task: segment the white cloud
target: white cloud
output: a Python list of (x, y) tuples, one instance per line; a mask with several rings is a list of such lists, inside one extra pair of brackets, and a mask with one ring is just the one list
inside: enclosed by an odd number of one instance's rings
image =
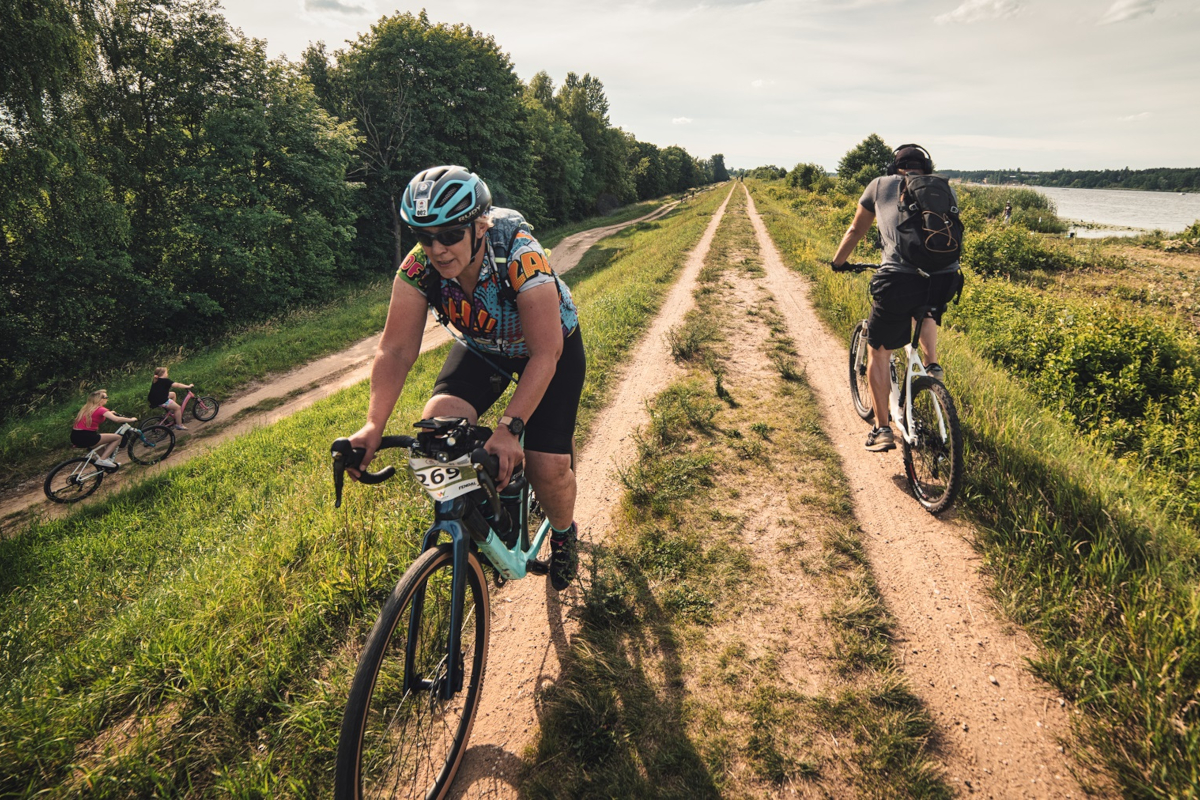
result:
[(373, 14), (373, 5), (371, 0), (303, 0), (304, 11), (315, 14), (330, 14), (354, 16)]
[(672, 124), (679, 125), (690, 124), (693, 120), (687, 117), (677, 117), (672, 119)]
[(1097, 24), (1104, 25), (1128, 21), (1153, 14), (1160, 0), (1116, 0)]
[(1147, 119), (1152, 116), (1152, 112), (1141, 112), (1141, 113), (1120, 117), (1119, 116), (1118, 121), (1127, 122), (1137, 121)]
[(1018, 13), (1020, 6), (1013, 0), (966, 0), (961, 5), (952, 11), (933, 18), (936, 24), (943, 25), (950, 23), (959, 23), (968, 24), (984, 20), (1005, 18), (1013, 16)]

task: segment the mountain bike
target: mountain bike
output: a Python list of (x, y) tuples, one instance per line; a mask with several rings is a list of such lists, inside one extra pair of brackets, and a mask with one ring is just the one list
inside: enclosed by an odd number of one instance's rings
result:
[[(90, 450), (85, 456), (69, 459), (52, 468), (44, 483), (44, 492), (51, 501), (59, 503), (71, 503), (81, 500), (95, 492), (107, 474), (114, 472), (120, 467), (106, 468), (98, 465), (99, 454), (106, 446), (102, 444)], [(124, 448), (132, 461), (144, 465), (152, 465), (161, 461), (170, 455), (175, 445), (175, 435), (171, 428), (161, 425), (149, 425), (143, 428), (138, 428), (125, 422), (115, 432), (123, 437), (114, 454)]]
[[(217, 415), (219, 408), (219, 402), (216, 398), (209, 396), (200, 396), (199, 391), (193, 387), (188, 392), (181, 404), (183, 411), (181, 417), (186, 419), (188, 414), (188, 405), (195, 398), (195, 402), (191, 408), (191, 414), (194, 419), (204, 422), (210, 421)], [(155, 408), (154, 412), (164, 411), (163, 415), (155, 424), (170, 427), (174, 425), (174, 414), (172, 410)]]
[[(434, 520), (424, 536), (421, 553), (401, 578), (384, 605), (360, 656), (341, 726), (336, 766), (335, 799), (347, 800), (365, 797), (444, 798), (455, 776), (471, 732), (484, 678), (490, 628), (489, 591), (483, 567), (492, 568), (498, 583), (532, 574), (547, 575), (550, 565), (536, 557), (551, 527), (544, 519), (531, 541), (528, 534), (531, 512), (536, 502), (523, 475), (515, 475), (501, 493), (495, 487), (499, 461), (482, 448), (492, 431), (457, 417), (438, 417), (417, 422), (418, 436), (385, 436), (379, 449), (407, 448), (409, 469), (434, 504)], [(341, 505), (344, 469), (356, 468), (365, 452), (343, 437), (332, 444), (335, 508)], [(376, 473), (361, 473), (360, 482), (374, 485), (394, 476), (396, 469), (390, 465)]]
[[(904, 358), (900, 358), (901, 350), (893, 351), (890, 367), (891, 387), (889, 397), (890, 418), (899, 431), (906, 477), (910, 488), (919, 503), (931, 513), (939, 513), (951, 505), (961, 488), (963, 477), (962, 433), (954, 401), (943, 382), (928, 374), (919, 354), (919, 336), (922, 323), (935, 306), (923, 306), (915, 311), (912, 339), (903, 349)], [(854, 327), (849, 348), (849, 380), (851, 396), (855, 410), (864, 421), (873, 422), (875, 415), (867, 377), (868, 337), (868, 321), (864, 318)], [(836, 271), (864, 272), (876, 270), (879, 265), (847, 263)], [(904, 372), (903, 381), (898, 374), (902, 368)]]

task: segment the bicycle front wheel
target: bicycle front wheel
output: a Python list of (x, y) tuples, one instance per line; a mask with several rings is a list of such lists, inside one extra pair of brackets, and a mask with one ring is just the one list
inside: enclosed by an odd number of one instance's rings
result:
[(143, 429), (140, 435), (133, 433), (127, 447), (128, 456), (135, 462), (145, 465), (153, 465), (165, 459), (172, 451), (175, 445), (175, 436), (173, 430), (165, 426), (155, 425)]
[(868, 381), (867, 365), (868, 347), (868, 332), (867, 323), (864, 319), (858, 323), (852, 334), (849, 352), (849, 382), (852, 400), (856, 411), (863, 420), (870, 422), (874, 417), (873, 403)]
[(912, 381), (912, 420), (905, 420), (904, 428), (914, 437), (914, 443), (903, 440), (903, 456), (906, 475), (911, 489), (922, 506), (931, 513), (937, 514), (949, 507), (959, 492), (963, 478), (962, 434), (955, 405), (946, 387), (937, 379), (921, 376)]
[(204, 422), (210, 421), (217, 415), (219, 408), (219, 402), (213, 397), (197, 397), (192, 407), (192, 416), (197, 420)]
[[(488, 592), (482, 568), (474, 553), (468, 558), (458, 676), (448, 674), (447, 659), (450, 637), (452, 546), (447, 543), (425, 552), (410, 567), (391, 594), (367, 640), (354, 677), (340, 733), (334, 797), (340, 800), (357, 800), (364, 797), (444, 798), (461, 761), (472, 727), (483, 681), (489, 634)], [(462, 685), (447, 702), (438, 693), (447, 682)]]
[(51, 470), (44, 483), (44, 491), (48, 499), (57, 503), (71, 503), (81, 500), (96, 491), (106, 473), (85, 457), (78, 457), (63, 462)]

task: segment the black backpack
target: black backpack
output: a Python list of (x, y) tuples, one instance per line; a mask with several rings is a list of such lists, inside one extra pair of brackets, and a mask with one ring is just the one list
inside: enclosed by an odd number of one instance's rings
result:
[(953, 191), (945, 178), (937, 175), (909, 174), (901, 177), (899, 201), (898, 248), (901, 261), (929, 272), (942, 271), (954, 265), (960, 258), (964, 231)]

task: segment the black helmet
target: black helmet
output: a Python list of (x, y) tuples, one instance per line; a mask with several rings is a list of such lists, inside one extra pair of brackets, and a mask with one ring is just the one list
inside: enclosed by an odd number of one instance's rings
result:
[(919, 145), (912, 143), (902, 145), (895, 150), (893, 160), (887, 167), (887, 174), (894, 175), (901, 169), (919, 169), (928, 174), (933, 172), (933, 164), (932, 159), (927, 150)]

